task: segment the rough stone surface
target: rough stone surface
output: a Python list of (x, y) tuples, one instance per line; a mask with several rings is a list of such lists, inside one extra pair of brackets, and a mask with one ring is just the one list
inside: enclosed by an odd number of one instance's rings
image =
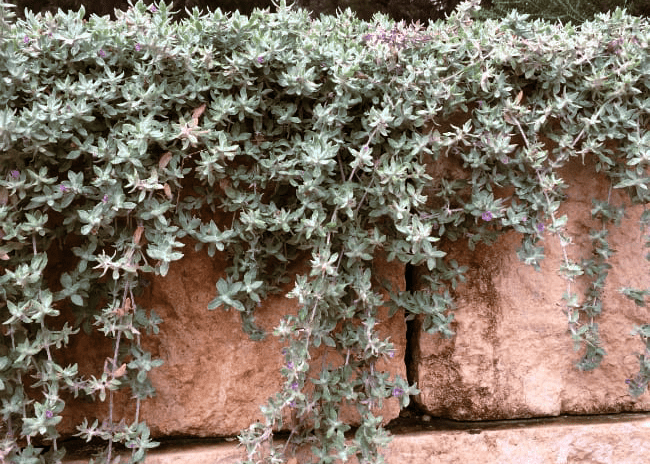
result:
[[(558, 237), (548, 233), (544, 235), (545, 257), (540, 272), (518, 261), (516, 253), (521, 237), (515, 232), (504, 234), (493, 246), (478, 246), (473, 252), (455, 242), (449, 254), (469, 268), (466, 283), (459, 286), (456, 293), (455, 336), (448, 340), (416, 330), (413, 345), (414, 365), (410, 368), (421, 392), (416, 401), (419, 406), (435, 416), (466, 420), (505, 419), (572, 414), (590, 414), (650, 410), (650, 395), (646, 393), (636, 400), (628, 395), (625, 380), (639, 370), (635, 353), (644, 350), (639, 337), (631, 335), (633, 328), (650, 320), (647, 309), (638, 307), (619, 292), (620, 287), (650, 288), (650, 266), (644, 258), (643, 238), (638, 225), (641, 208), (629, 208), (620, 227), (610, 227), (610, 244), (617, 252), (610, 261), (612, 265), (605, 290), (603, 314), (598, 320), (602, 341), (607, 354), (599, 368), (590, 372), (578, 371), (574, 365), (582, 353), (574, 351), (562, 298), (568, 284), (558, 274), (562, 253)], [(591, 198), (607, 199), (609, 182), (594, 174), (593, 166), (584, 166), (578, 161), (561, 172), (569, 185), (568, 199), (559, 214), (569, 214), (568, 230), (575, 240), (568, 248), (569, 257), (578, 261), (592, 253), (588, 230), (599, 225), (590, 218)], [(626, 200), (621, 192), (614, 190), (611, 197), (612, 204), (620, 204)], [(586, 281), (578, 279), (572, 286), (583, 295)]]
[[(501, 427), (475, 428), (463, 430), (423, 430), (395, 435), (385, 454), (385, 463), (390, 464), (464, 464), (469, 463), (498, 464), (644, 464), (650, 452), (650, 420), (646, 414), (642, 417), (594, 418), (583, 419), (579, 422), (574, 419), (515, 423), (511, 422)], [(244, 457), (244, 450), (233, 443), (195, 444), (170, 446), (149, 452), (146, 464), (235, 464)], [(63, 464), (86, 464), (87, 460), (78, 456), (65, 459)], [(308, 462), (306, 454), (300, 454), (288, 460), (288, 464)], [(357, 460), (349, 460), (350, 464), (357, 464)]]
[[(225, 276), (224, 270), (228, 265), (221, 256), (209, 257), (204, 250), (196, 252), (191, 244), (184, 248), (185, 258), (171, 265), (166, 277), (154, 277), (137, 303), (145, 308), (154, 309), (163, 320), (158, 335), (143, 338), (143, 346), (152, 352), (152, 357), (162, 359), (165, 364), (151, 371), (150, 377), (156, 390), (156, 397), (143, 401), (140, 413), (150, 428), (153, 436), (234, 436), (262, 416), (258, 408), (282, 387), (283, 379), (280, 370), (283, 364), (282, 343), (270, 333), (284, 315), (297, 309), (297, 301), (280, 295), (267, 298), (257, 312), (256, 322), (268, 332), (267, 338), (259, 342), (252, 341), (242, 330), (238, 311), (207, 310), (208, 303), (216, 296), (215, 282)], [(379, 331), (385, 337), (390, 337), (396, 348), (396, 355), (388, 361), (378, 365), (379, 369), (406, 377), (404, 361), (406, 329), (403, 312), (399, 311), (390, 319), (385, 315)], [(75, 363), (81, 358), (80, 371), (98, 377), (105, 358), (110, 355), (110, 347), (99, 346), (97, 337), (74, 337), (72, 348)], [(71, 433), (84, 416), (101, 421), (107, 417), (105, 404), (71, 401), (66, 407), (60, 431), (64, 436)], [(402, 264), (387, 263), (379, 256), (374, 263), (378, 279), (389, 279), (394, 287), (405, 289), (404, 270)], [(114, 410), (114, 418), (132, 421), (135, 402), (119, 391)], [(399, 415), (398, 399), (390, 398), (380, 412), (386, 422)], [(315, 357), (312, 365), (320, 367), (320, 358)], [(354, 414), (346, 419), (354, 422)], [(293, 288), (291, 284), (286, 287), (287, 292)]]
[(647, 418), (641, 421), (619, 422), (615, 420), (602, 423), (585, 422), (581, 424), (543, 423), (537, 426), (531, 426), (511, 424), (508, 428), (500, 429), (424, 432), (408, 434), (396, 437), (386, 454), (386, 462), (390, 464), (404, 463), (417, 464), (421, 463), (458, 464), (470, 463), (493, 464), (638, 464), (645, 462), (650, 448), (650, 422)]

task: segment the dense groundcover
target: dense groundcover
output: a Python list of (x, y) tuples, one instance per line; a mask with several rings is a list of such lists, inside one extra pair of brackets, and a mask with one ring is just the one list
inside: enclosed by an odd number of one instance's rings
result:
[[(229, 253), (228, 277), (215, 282), (215, 297), (208, 307), (239, 311), (245, 331), (255, 340), (271, 335), (285, 340), (284, 387), (262, 407), (265, 418), (239, 435), (251, 462), (283, 462), (299, 444), (311, 444), (315, 463), (356, 455), (361, 462), (381, 462), (381, 448), (389, 441), (375, 407), (394, 396), (405, 406), (418, 388), (375, 369), (378, 359), (394, 356), (393, 344), (377, 335), (378, 309), (384, 304), (423, 317), (425, 330), (450, 336), (453, 304), (449, 291), (465, 272), (440, 249), (441, 242), (491, 243), (499, 234), (513, 229), (522, 235), (519, 258), (534, 266), (543, 258), (542, 231), (566, 245), (571, 241), (563, 226), (572, 219), (557, 213), (570, 180), (556, 174), (572, 158), (596, 160), (584, 165), (606, 175), (613, 189), (625, 189), (634, 204), (648, 203), (650, 83), (649, 23), (618, 10), (575, 27), (530, 20), (515, 12), (500, 20), (476, 20), (477, 2), (464, 2), (451, 17), (425, 28), (393, 21), (382, 15), (361, 22), (349, 11), (312, 21), (306, 12), (281, 5), (276, 13), (256, 10), (249, 16), (216, 12), (172, 24), (169, 6), (138, 3), (113, 21), (79, 12), (12, 19), (10, 6), (0, 3), (0, 415), (0, 458), (10, 463), (57, 462), (63, 455), (57, 428), (65, 409), (64, 393), (110, 403), (108, 418), (79, 424), (79, 437), (106, 439), (107, 446), (95, 462), (112, 462), (116, 442), (133, 450), (130, 462), (142, 462), (147, 449), (155, 446), (141, 417), (115, 417), (112, 406), (114, 390), (129, 389), (137, 405), (155, 392), (146, 372), (161, 365), (140, 347), (140, 334), (156, 332), (160, 320), (152, 309), (135, 303), (146, 274), (166, 275), (170, 263), (183, 257), (184, 239), (191, 238), (211, 257), (217, 251)], [(606, 354), (597, 334), (602, 292), (609, 267), (608, 227), (616, 225), (623, 208), (594, 197), (592, 215), (603, 223), (592, 235), (594, 259), (575, 262), (566, 257), (560, 272), (566, 279), (565, 309), (569, 333), (580, 350), (579, 369), (595, 369)], [(113, 356), (91, 376), (80, 375), (76, 364), (60, 365), (59, 351), (82, 330), (113, 341)], [(300, 311), (286, 316), (270, 335), (254, 324), (257, 307), (288, 281), (287, 267), (307, 256), (309, 271), (295, 277), (289, 296), (299, 301)], [(380, 248), (392, 260), (429, 269), (426, 291), (409, 292), (386, 288), (374, 278), (371, 261)], [(339, 352), (344, 362), (310, 368), (310, 352), (324, 344)], [(648, 387), (650, 364), (639, 354), (640, 371), (627, 380), (631, 394), (641, 394)], [(425, 167), (452, 158), (464, 174), (428, 176)], [(338, 415), (343, 405), (356, 407), (362, 422), (353, 430)], [(570, 284), (580, 274), (593, 280), (585, 295), (578, 295)], [(620, 289), (642, 306), (648, 289)], [(277, 429), (291, 430), (287, 444), (272, 443)], [(231, 215), (229, 223), (217, 225), (209, 216), (217, 211)], [(636, 328), (644, 343), (650, 335), (650, 327)], [(49, 261), (66, 249), (65, 263)], [(290, 410), (293, 423), (282, 423)]]

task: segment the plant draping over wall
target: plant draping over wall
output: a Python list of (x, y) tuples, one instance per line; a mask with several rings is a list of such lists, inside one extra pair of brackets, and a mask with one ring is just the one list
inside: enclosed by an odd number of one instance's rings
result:
[[(282, 462), (297, 444), (311, 443), (317, 463), (356, 455), (363, 462), (381, 462), (381, 449), (389, 439), (374, 408), (394, 396), (405, 406), (418, 389), (399, 377), (392, 379), (375, 368), (378, 359), (394, 355), (393, 344), (377, 335), (378, 309), (384, 304), (424, 317), (424, 330), (450, 335), (453, 303), (448, 290), (464, 273), (439, 247), (441, 240), (491, 243), (498, 234), (513, 229), (523, 235), (518, 257), (534, 266), (543, 258), (542, 231), (551, 232), (565, 247), (571, 240), (563, 229), (569, 218), (558, 214), (568, 180), (557, 173), (571, 158), (584, 158), (636, 204), (648, 203), (650, 34), (647, 22), (615, 11), (576, 28), (529, 20), (515, 12), (500, 20), (477, 21), (472, 15), (478, 2), (464, 2), (448, 20), (423, 27), (394, 22), (380, 15), (365, 23), (348, 11), (311, 21), (306, 12), (281, 5), (276, 13), (192, 15), (187, 21), (171, 24), (169, 6), (136, 4), (115, 22), (94, 16), (82, 22), (84, 12), (11, 19), (9, 4), (0, 4), (0, 411), (0, 457), (11, 463), (55, 462), (62, 457), (57, 428), (66, 407), (60, 393), (67, 391), (112, 403), (115, 389), (130, 388), (137, 403), (155, 393), (146, 373), (161, 364), (140, 348), (141, 334), (155, 331), (161, 322), (152, 309), (137, 305), (137, 292), (146, 273), (166, 274), (171, 263), (183, 257), (184, 239), (191, 238), (210, 255), (228, 253), (231, 263), (208, 309), (239, 310), (247, 334), (256, 339), (271, 335), (286, 341), (283, 389), (263, 407), (265, 420), (240, 434), (251, 462)], [(579, 369), (595, 369), (606, 354), (598, 337), (600, 298), (608, 266), (607, 228), (621, 216), (623, 207), (595, 197), (593, 216), (602, 219), (603, 228), (593, 232), (594, 258), (580, 263), (566, 259), (560, 272), (567, 278), (566, 311), (569, 331), (580, 349)], [(114, 442), (132, 449), (131, 462), (141, 462), (154, 443), (139, 416), (118, 422), (111, 409), (104, 423), (86, 421), (78, 427), (81, 438), (103, 437), (109, 445), (96, 462), (111, 462)], [(82, 329), (99, 331), (114, 342), (114, 356), (93, 377), (80, 376), (75, 365), (59, 365), (56, 352)], [(380, 248), (390, 259), (429, 269), (429, 288), (415, 293), (389, 289), (390, 301), (384, 301), (381, 284), (373, 281), (372, 257)], [(287, 314), (272, 334), (264, 334), (255, 323), (256, 309), (287, 280), (287, 265), (307, 256), (309, 272), (296, 276), (290, 296), (299, 300), (298, 314)], [(324, 366), (315, 378), (310, 372), (310, 351), (323, 344), (340, 351), (345, 363)], [(431, 178), (425, 165), (451, 159), (463, 167), (464, 176)], [(643, 393), (650, 377), (650, 363), (640, 354), (640, 372), (629, 381), (631, 394)], [(291, 409), (296, 420), (286, 445), (273, 444), (273, 431), (284, 427), (282, 414)], [(343, 403), (355, 405), (362, 421), (352, 434), (338, 414)], [(52, 275), (49, 258), (56, 247), (71, 251), (66, 270)], [(574, 277), (587, 274), (594, 280), (583, 298), (571, 290)], [(622, 289), (639, 304), (645, 304), (647, 289)], [(461, 115), (464, 123), (441, 131), (444, 120)], [(231, 215), (228, 225), (217, 225), (211, 218), (215, 213)], [(78, 316), (74, 323), (58, 324), (64, 310)], [(434, 199), (423, 196), (424, 186), (434, 187)], [(647, 344), (650, 330), (646, 325), (638, 331)]]

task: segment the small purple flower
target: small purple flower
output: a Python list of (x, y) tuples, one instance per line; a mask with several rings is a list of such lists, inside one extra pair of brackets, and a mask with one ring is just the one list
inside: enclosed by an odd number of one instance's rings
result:
[(289, 402), (289, 405), (291, 408), (295, 408), (296, 406), (296, 402), (293, 400)]
[(257, 58), (257, 62), (261, 64), (264, 63), (264, 58), (261, 56)]
[(17, 170), (13, 170), (9, 172), (11, 173), (10, 174), (13, 179), (18, 179), (20, 176), (20, 172)]
[(501, 162), (504, 164), (508, 164), (509, 162), (509, 158), (505, 156), (501, 158)]
[(545, 227), (543, 223), (539, 223), (537, 226), (537, 230), (541, 233), (544, 231)]
[(493, 215), (491, 211), (488, 210), (483, 213), (482, 216), (481, 216), (484, 221), (490, 221), (493, 219)]
[(149, 9), (152, 13), (155, 13), (157, 10), (157, 8), (153, 5), (151, 5)]
[(631, 388), (636, 389), (642, 388), (644, 384), (643, 379), (638, 373), (634, 378), (626, 379), (625, 383)]
[(106, 55), (106, 53), (102, 50), (104, 49), (100, 49), (99, 52), (98, 52), (101, 57), (105, 57)]
[(395, 397), (400, 397), (404, 394), (404, 390), (402, 388), (398, 387), (394, 387), (392, 391), (392, 396)]
[(141, 49), (141, 46), (138, 42), (135, 46), (135, 50), (138, 51), (142, 50)]
[(26, 44), (30, 42), (30, 40), (28, 36), (26, 35), (25, 34), (23, 41)]
[(391, 358), (394, 358), (395, 354), (396, 353), (392, 350), (388, 352), (388, 356)]
[(106, 195), (105, 193), (102, 199), (102, 201), (103, 203), (107, 203), (108, 197), (107, 193)]
[(294, 365), (290, 360), (287, 364), (287, 368), (289, 369), (293, 369)]
[(291, 388), (296, 391), (299, 389), (299, 385), (297, 381), (295, 381), (291, 384)]
[(61, 184), (59, 187), (60, 191), (65, 193), (66, 191), (67, 193), (68, 189), (65, 185)]
[(47, 410), (45, 416), (49, 419), (53, 417), (53, 412), (49, 410)]

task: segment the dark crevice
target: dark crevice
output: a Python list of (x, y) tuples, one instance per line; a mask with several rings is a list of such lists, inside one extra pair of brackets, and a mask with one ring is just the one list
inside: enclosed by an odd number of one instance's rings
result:
[(648, 420), (650, 416), (649, 412), (627, 412), (600, 414), (547, 416), (539, 417), (490, 420), (464, 421), (438, 417), (433, 417), (420, 411), (419, 413), (401, 414), (399, 418), (393, 420), (386, 427), (393, 435), (397, 435), (425, 431), (465, 431), (471, 434), (481, 433), (482, 431), (514, 429), (519, 430), (526, 428), (552, 425), (557, 426), (586, 426), (600, 424), (641, 421)]
[[(407, 380), (410, 385), (417, 381), (416, 375), (416, 371), (414, 363), (414, 348), (413, 343), (415, 342), (414, 338), (416, 327), (416, 321), (410, 318), (408, 313), (406, 316), (406, 342), (404, 360), (406, 368)], [(410, 264), (406, 264), (405, 269), (405, 290), (411, 292), (416, 290), (416, 282), (415, 267)]]
[[(650, 418), (649, 412), (624, 412), (608, 414), (549, 416), (543, 417), (485, 421), (460, 421), (429, 416), (425, 414), (408, 418), (401, 417), (390, 422), (386, 428), (392, 435), (396, 436), (419, 432), (445, 432), (464, 431), (470, 434), (479, 434), (486, 431), (494, 431), (511, 429), (520, 430), (531, 427), (550, 426), (572, 426), (641, 421)], [(176, 437), (153, 437), (161, 444), (152, 451), (163, 451), (172, 450), (176, 452), (181, 451), (185, 448), (200, 445), (218, 445), (238, 443), (236, 436), (221, 437), (174, 436)], [(106, 442), (99, 439), (94, 439), (89, 443), (82, 439), (74, 438), (60, 442), (66, 449), (66, 459), (72, 459), (88, 458), (91, 454), (99, 452), (105, 448)], [(273, 435), (280, 442), (287, 439), (289, 435), (286, 431)], [(345, 435), (350, 439), (358, 429), (354, 427)], [(119, 452), (126, 452), (125, 448), (114, 444), (115, 450)]]
[[(407, 378), (409, 385), (417, 384), (418, 380), (417, 358), (417, 333), (420, 329), (420, 325), (413, 315), (406, 314), (406, 339), (404, 360)], [(418, 406), (413, 396), (411, 395), (409, 405), (401, 411), (399, 417), (392, 421), (390, 425), (394, 423), (399, 423), (427, 415)], [(405, 269), (405, 291), (412, 292), (417, 290), (417, 268), (410, 264), (406, 264)]]

